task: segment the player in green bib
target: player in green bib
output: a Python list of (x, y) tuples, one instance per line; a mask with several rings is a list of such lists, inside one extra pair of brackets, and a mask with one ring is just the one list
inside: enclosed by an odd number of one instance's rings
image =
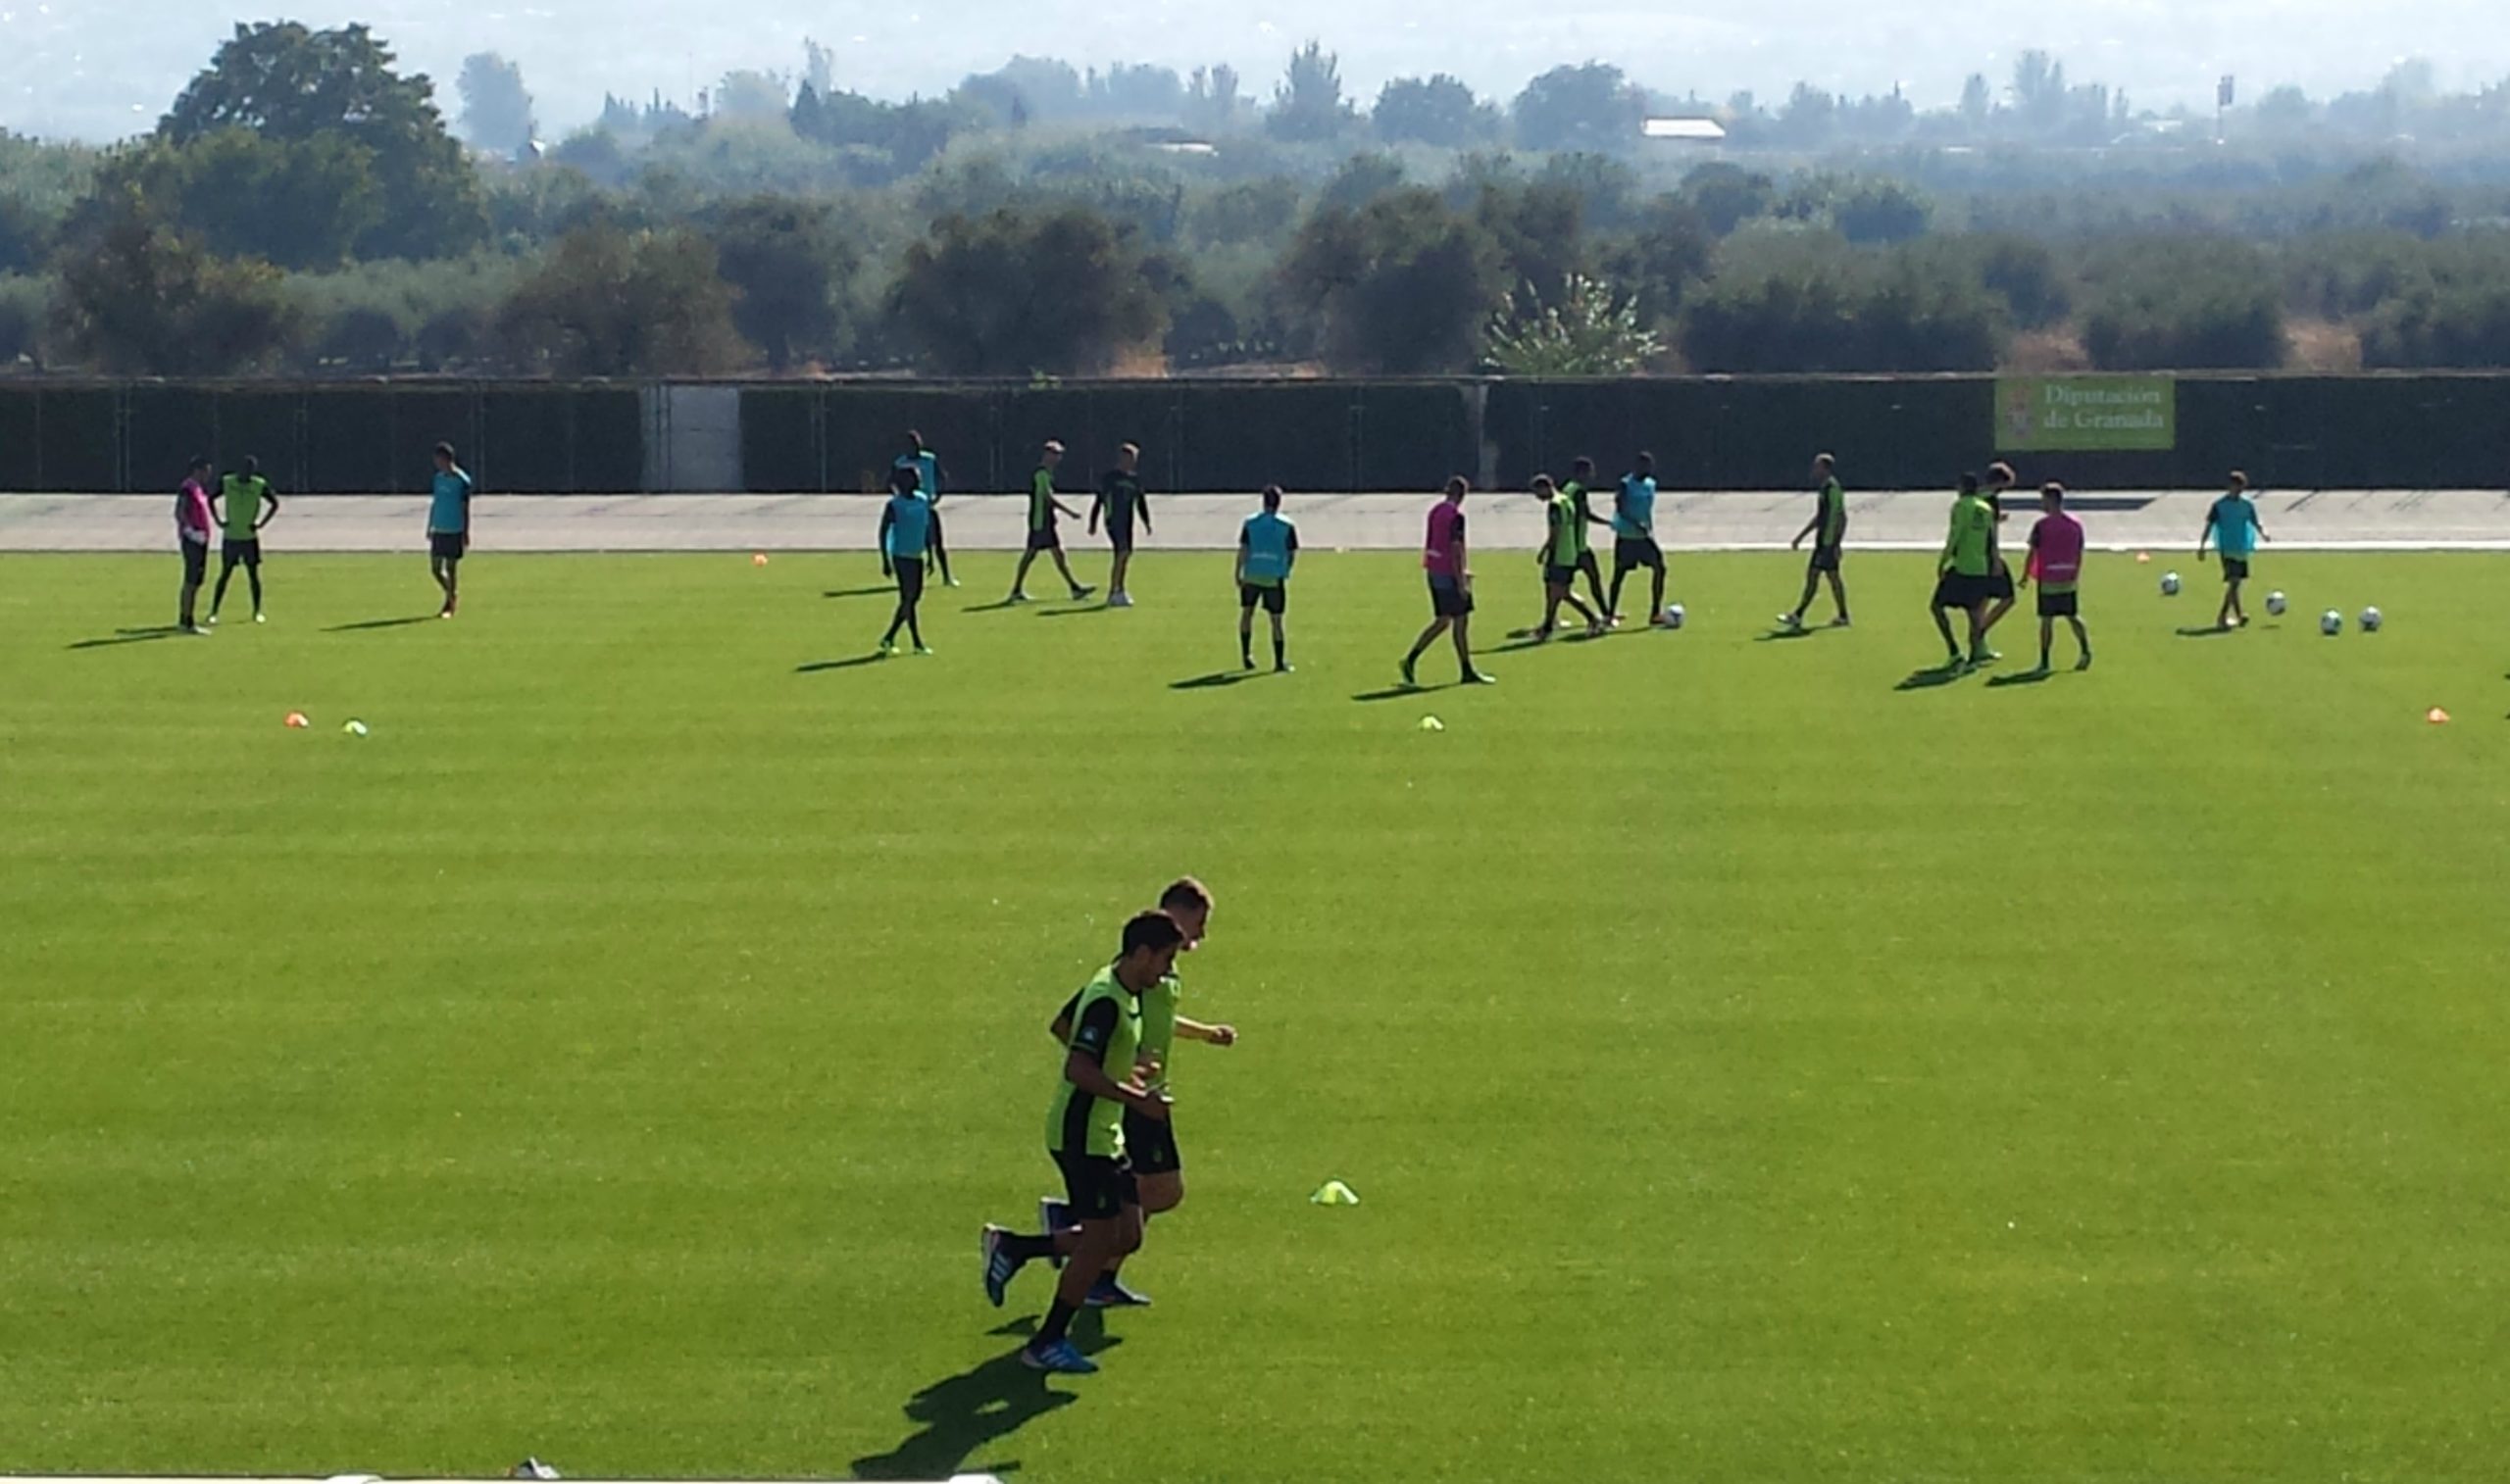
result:
[(1007, 1285), (1028, 1261), (1059, 1256), (1067, 1260), (1053, 1305), (1019, 1358), (1032, 1369), (1083, 1374), (1099, 1368), (1069, 1343), (1068, 1328), (1109, 1267), (1140, 1245), (1143, 1221), (1139, 1192), (1127, 1157), (1125, 1123), (1128, 1111), (1152, 1121), (1165, 1120), (1168, 1101), (1141, 1078), (1137, 1065), (1142, 1026), (1141, 997), (1170, 973), (1186, 937), (1176, 919), (1163, 912), (1146, 912), (1127, 922), (1118, 958), (1076, 996), (1063, 1065), (1045, 1119), (1048, 1151), (1064, 1176), (1069, 1209), (1078, 1225), (1026, 1237), (989, 1224), (981, 1232), (984, 1291), (996, 1308), (1004, 1304)]
[(240, 470), (223, 475), (218, 496), (220, 518), (224, 532), (221, 572), (215, 587), (208, 624), (216, 626), (232, 576), (239, 566), (246, 569), (256, 623), (265, 622), (260, 531), (278, 514), (279, 502), (267, 479), (261, 475), (257, 458), (246, 457)]
[(1790, 550), (1801, 549), (1808, 537), (1816, 542), (1807, 566), (1803, 591), (1795, 608), (1778, 618), (1781, 630), (1798, 632), (1826, 577), (1837, 611), (1831, 626), (1842, 628), (1851, 626), (1848, 601), (1842, 578), (1843, 543), (1848, 520), (1845, 497), (1833, 455), (1823, 453), (1815, 459), (1812, 472), (1817, 498), (1817, 512), (1790, 543)]
[[(1964, 472), (1951, 514), (1947, 538), (1938, 563), (1939, 577), (1931, 605), (1932, 616), (1947, 648), (1946, 669), (1982, 667), (1991, 659), (1985, 643), (1984, 615), (1991, 598), (1997, 540), (1995, 508), (1981, 493), (1979, 475)], [(1968, 617), (1970, 651), (1966, 661), (1948, 618), (1957, 609)]]
[(1566, 602), (1586, 620), (1589, 636), (1600, 636), (1606, 629), (1600, 614), (1575, 595), (1573, 588), (1584, 561), (1590, 559), (1586, 519), (1579, 501), (1571, 492), (1556, 488), (1548, 475), (1536, 475), (1530, 492), (1546, 506), (1546, 538), (1536, 557), (1544, 578), (1545, 606), (1543, 619), (1531, 636), (1535, 643), (1548, 642), (1555, 630), (1561, 606)]
[(1581, 456), (1573, 461), (1571, 477), (1560, 486), (1561, 493), (1570, 497), (1581, 525), (1581, 537), (1578, 567), (1585, 579), (1591, 605), (1609, 628), (1613, 620), (1614, 607), (1606, 600), (1598, 560), (1592, 549), (1590, 527), (1610, 525), (1612, 521), (1592, 510), (1592, 495), (1597, 475), (1593, 459)]
[(1042, 446), (1039, 466), (1033, 470), (1028, 508), (1026, 543), (1006, 604), (1016, 605), (1030, 602), (1024, 583), (1039, 553), (1049, 553), (1076, 602), (1085, 598), (1095, 589), (1076, 581), (1061, 545), (1057, 518), (1080, 519), (1080, 513), (1064, 506), (1057, 496), (1055, 476), (1066, 451), (1062, 442), (1050, 440)]

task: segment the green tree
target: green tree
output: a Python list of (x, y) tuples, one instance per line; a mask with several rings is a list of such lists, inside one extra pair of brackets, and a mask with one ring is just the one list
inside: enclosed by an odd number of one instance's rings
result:
[(1842, 236), (1854, 244), (1899, 243), (1925, 236), (1933, 219), (1933, 205), (1923, 193), (1897, 180), (1870, 179), (1855, 181), (1831, 201), (1831, 218)]
[(1518, 144), (1532, 150), (1613, 152), (1630, 148), (1638, 136), (1645, 113), (1642, 95), (1630, 84), (1620, 69), (1604, 63), (1557, 67), (1533, 78), (1514, 101), (1513, 110)]
[(61, 339), (80, 362), (114, 374), (187, 376), (226, 374), (262, 368), (286, 352), (299, 336), (301, 323), (279, 271), (267, 263), (219, 259), (196, 241), (154, 220), (137, 196), (124, 189), (103, 217), (62, 254), (56, 315)]
[(1717, 237), (1731, 236), (1743, 223), (1772, 213), (1779, 200), (1775, 181), (1767, 174), (1723, 162), (1700, 166), (1683, 178), (1682, 194), (1699, 213)]
[(1667, 321), (1677, 312), (1688, 292), (1708, 275), (1716, 241), (1703, 215), (1681, 195), (1663, 194), (1643, 208), (1634, 230), (1609, 244), (1603, 254), (1603, 269), (1615, 281), (1632, 286), (1643, 322), (1651, 324)]
[(934, 223), (928, 237), (909, 248), (890, 301), (897, 321), (929, 369), (951, 374), (1103, 373), (1126, 349), (1155, 342), (1163, 332), (1165, 310), (1159, 294), (1142, 272), (1142, 254), (1104, 216), (1086, 207), (1068, 205), (1041, 209), (1003, 208), (980, 217), (951, 216)]
[(1487, 317), (1506, 295), (1506, 268), (1497, 247), (1474, 221), (1453, 211), (1436, 191), (1413, 186), (1379, 198), (1358, 211), (1321, 210), (1307, 223), (1280, 271), (1284, 295), (1298, 310), (1306, 337), (1338, 371), (1401, 374), (1450, 373), (1467, 369), (1475, 360)]
[(105, 167), (107, 188), (120, 184), (137, 191), (153, 214), (192, 235), (217, 256), (260, 258), (289, 270), (325, 270), (349, 261), (383, 221), (387, 206), (369, 149), (340, 134), (280, 141), (239, 126), (228, 126), (177, 147), (150, 139)]
[(1370, 119), (1379, 138), (1389, 143), (1409, 142), (1461, 150), (1495, 142), (1504, 122), (1496, 106), (1480, 100), (1469, 85), (1450, 74), (1439, 74), (1427, 78), (1409, 77), (1390, 80), (1382, 87)]
[(500, 313), (500, 333), (519, 362), (563, 375), (615, 377), (716, 374), (734, 369), (750, 356), (733, 321), (734, 290), (720, 276), (714, 244), (687, 227), (633, 231), (608, 222), (595, 222), (560, 237), (537, 272), (524, 281)]
[(1357, 210), (1372, 200), (1402, 187), (1406, 178), (1406, 170), (1400, 158), (1388, 153), (1367, 152), (1346, 159), (1326, 183), (1319, 197), (1320, 209)]
[(2192, 237), (2173, 240), (2155, 239), (2122, 245), (2106, 254), (2091, 267), (2082, 340), (2094, 364), (2104, 370), (2271, 369), (2282, 365), (2287, 353), (2284, 309), (2272, 268), (2259, 250), (2237, 239)]
[(512, 158), (524, 154), (538, 136), (532, 101), (518, 65), (491, 51), (468, 56), (456, 82), (462, 101), (462, 132), (474, 146)]
[(1486, 337), (1484, 358), (1504, 373), (1522, 377), (1627, 376), (1643, 371), (1662, 354), (1662, 343), (1641, 317), (1635, 297), (1618, 297), (1607, 283), (1571, 273), (1548, 303), (1530, 286), (1514, 297), (1509, 311), (1493, 321)]
[(1305, 143), (1332, 141), (1349, 131), (1356, 123), (1355, 109), (1344, 97), (1337, 56), (1324, 51), (1320, 42), (1312, 40), (1292, 55), (1283, 80), (1277, 88), (1274, 107), (1265, 120), (1267, 132), (1286, 142)]
[(327, 139), (366, 150), (382, 201), (381, 219), (360, 234), (356, 249), (360, 257), (436, 258), (465, 251), (485, 240), (485, 221), (477, 181), (432, 102), (432, 86), (425, 74), (402, 75), (393, 69), (393, 54), (363, 25), (317, 31), (295, 23), (239, 25), (206, 69), (193, 78), (159, 124), (157, 137), (180, 149), (230, 127), (248, 129), (272, 141), (293, 144)]
[(861, 262), (852, 240), (837, 223), (832, 204), (761, 195), (724, 209), (712, 229), (722, 276), (740, 292), (732, 317), (742, 335), (765, 351), (771, 369), (780, 372), (808, 354), (833, 350), (840, 325), (839, 298)]

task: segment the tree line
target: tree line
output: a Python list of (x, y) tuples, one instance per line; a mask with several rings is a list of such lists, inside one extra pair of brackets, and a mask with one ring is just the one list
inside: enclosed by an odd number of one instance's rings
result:
[[(240, 25), (147, 136), (102, 153), (0, 137), (0, 363), (139, 374), (438, 372), (617, 376), (830, 370), (1026, 376), (1282, 366), (1370, 374), (1865, 371), (2190, 368), (2510, 365), (2510, 190), (2476, 172), (2423, 173), (2381, 155), (2194, 152), (1889, 151), (1780, 161), (1649, 153), (1635, 121), (1660, 105), (1604, 63), (1554, 70), (1502, 108), (1447, 77), (1391, 82), (1365, 116), (1342, 93), (1335, 58), (1308, 43), (1262, 106), (1229, 69), (1088, 72), (1024, 58), (936, 101), (880, 102), (835, 86), (829, 55), (810, 46), (799, 77), (734, 74), (692, 108), (613, 99), (598, 126), (546, 147), (519, 69), (475, 56), (457, 80), (466, 152), (424, 77), (405, 74), (369, 29)], [(2033, 53), (1979, 127), (2058, 130), (2094, 113), (2116, 124), (2123, 100)], [(1879, 104), (1833, 100), (1834, 120)]]

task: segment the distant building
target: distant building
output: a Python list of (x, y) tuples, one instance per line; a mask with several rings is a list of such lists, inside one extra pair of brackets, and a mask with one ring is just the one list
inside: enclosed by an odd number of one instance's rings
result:
[(1682, 144), (1708, 147), (1722, 146), (1728, 135), (1724, 126), (1713, 119), (1694, 117), (1646, 118), (1642, 127), (1644, 137), (1651, 140), (1666, 140)]

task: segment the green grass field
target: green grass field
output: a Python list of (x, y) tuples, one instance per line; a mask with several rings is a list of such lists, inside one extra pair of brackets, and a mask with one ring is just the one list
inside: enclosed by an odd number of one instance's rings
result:
[[(2097, 558), (2086, 596), (2101, 667), (2037, 685), (1894, 687), (1934, 657), (1924, 558), (1858, 559), (1859, 629), (1764, 642), (1801, 569), (1781, 557), (1677, 558), (1691, 629), (1488, 657), (1500, 687), (1378, 700), (1426, 607), (1411, 558), (1314, 556), (1296, 580), (1294, 677), (1179, 689), (1236, 659), (1225, 559), (1145, 556), (1132, 613), (986, 612), (1009, 563), (978, 557), (929, 604), (937, 658), (853, 666), (886, 618), (869, 558), (480, 559), (459, 621), (375, 625), (434, 610), (420, 559), (302, 559), (273, 566), (273, 623), (187, 641), (117, 634), (172, 615), (172, 559), (9, 558), (0, 606), (0, 1470), (473, 1473), (535, 1453), (577, 1475), (923, 1476), (1016, 1466), (1019, 1480), (2492, 1480), (2503, 1468), (2510, 946), (2510, 558), (2275, 557), (2295, 617), (2230, 638), (2177, 636), (2212, 611), (2210, 569), (2169, 603), (2126, 557)], [(1193, 1194), (1130, 1273), (1159, 1304), (1104, 1324), (1101, 1376), (1042, 1384), (1003, 1361), (1048, 1284), (1031, 1272), (996, 1313), (978, 1288), (979, 1223), (1032, 1222), (1053, 1053), (1043, 1023), (1168, 876), (1193, 869), (1221, 895), (1212, 940), (1187, 964), (1188, 1013), (1236, 1022), (1243, 1045), (1180, 1054), (1179, 1111)], [(1485, 644), (1530, 616), (1522, 557), (1482, 558)], [(2323, 640), (2306, 615), (2374, 602), (2388, 631)], [(1357, 1210), (1307, 1204), (1329, 1176), (1360, 1190)]]

